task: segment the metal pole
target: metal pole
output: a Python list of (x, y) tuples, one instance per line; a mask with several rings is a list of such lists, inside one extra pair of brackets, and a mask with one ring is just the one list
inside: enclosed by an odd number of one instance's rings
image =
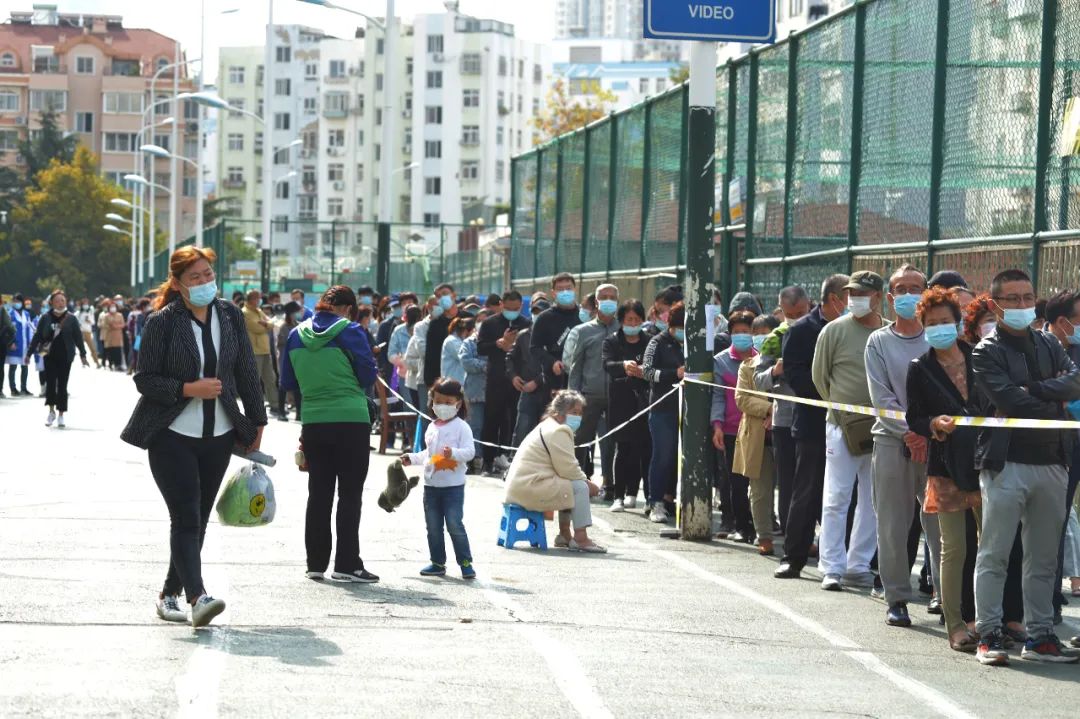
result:
[(591, 143), (592, 129), (587, 126), (584, 130), (584, 144), (582, 168), (583, 175), (582, 184), (583, 191), (582, 196), (582, 221), (580, 231), (580, 255), (579, 284), (585, 271), (587, 256), (587, 246), (589, 235), (591, 231), (591, 208), (592, 204), (590, 195), (591, 187), (590, 174), (591, 176), (590, 164), (592, 152)]
[[(851, 124), (852, 130), (849, 174), (848, 229), (847, 238), (849, 248), (854, 248), (858, 245), (859, 191), (861, 181), (864, 90), (865, 66), (865, 38), (866, 4), (859, 4), (855, 11), (855, 29), (853, 63), (852, 100), (852, 115)], [(852, 269), (853, 252), (848, 252), (847, 269), (849, 275)]]
[[(784, 190), (782, 257), (786, 258), (791, 254), (790, 250), (794, 218), (792, 210), (794, 199), (794, 158), (797, 141), (798, 97), (797, 67), (800, 44), (800, 37), (796, 35), (790, 38), (789, 47), (786, 111), (785, 183)], [(781, 268), (782, 284), (786, 288), (790, 283), (790, 265), (785, 261)]]
[[(710, 300), (711, 255), (715, 174), (715, 98), (716, 44), (711, 42), (693, 42), (691, 46), (688, 133), (688, 164), (689, 168), (686, 309), (687, 376), (712, 377), (712, 359), (710, 349), (706, 345), (706, 323), (705, 308)], [(679, 523), (682, 538), (689, 540), (708, 540), (712, 534), (710, 453), (707, 449), (711, 394), (706, 386), (687, 384), (682, 389), (685, 404), (680, 435), (681, 458), (680, 467), (681, 481)]]
[(541, 238), (542, 220), (542, 210), (541, 206), (542, 192), (542, 170), (544, 150), (538, 149), (536, 155), (536, 174), (534, 225), (534, 247), (533, 268), (532, 277), (539, 277), (539, 250)]
[(381, 222), (393, 222), (393, 195), (392, 186), (393, 180), (394, 150), (397, 110), (393, 101), (396, 47), (397, 41), (394, 0), (386, 0), (386, 14), (384, 26), (384, 63), (382, 99), (382, 142), (380, 173), (380, 207), (379, 218)]
[[(202, 105), (197, 103), (196, 108), (197, 143), (196, 154), (195, 188), (196, 194), (196, 212), (194, 233), (196, 246), (201, 247), (203, 243), (204, 205), (204, 177), (203, 170), (205, 159), (203, 137), (205, 126), (204, 121), (206, 110)], [(205, 0), (201, 0), (200, 63), (198, 87), (199, 92), (203, 92), (205, 88), (206, 57), (205, 46)], [(177, 152), (179, 148), (173, 147), (173, 154)], [(264, 130), (264, 136), (269, 135)], [(272, 1), (270, 10), (272, 15)], [(179, 115), (175, 118), (179, 122)]]
[(681, 264), (686, 265), (686, 259), (684, 253), (686, 246), (687, 188), (688, 172), (688, 144), (689, 98), (688, 88), (684, 86), (681, 92), (681, 100), (680, 159), (680, 169), (678, 184), (678, 217), (677, 244), (675, 260), (676, 268)]
[[(140, 236), (138, 246), (137, 269), (137, 279), (140, 284), (144, 282), (145, 274), (144, 257), (145, 259), (145, 246), (146, 238), (141, 226), (140, 231)], [(153, 187), (149, 186), (145, 186), (140, 188), (140, 199), (142, 200), (142, 192), (146, 191), (149, 197), (151, 225), (150, 230), (153, 230), (153, 211), (154, 194)]]
[(944, 158), (945, 113), (948, 51), (949, 39), (949, 10), (950, 0), (937, 0), (937, 19), (932, 127), (929, 210), (927, 259), (926, 274), (931, 277), (935, 270), (935, 249), (933, 243), (941, 238), (940, 216), (941, 212), (941, 198)]
[(613, 252), (616, 212), (617, 190), (618, 175), (617, 170), (618, 142), (617, 134), (619, 119), (617, 115), (611, 114), (610, 119), (609, 177), (608, 188), (609, 193), (608, 202), (608, 223), (606, 260), (607, 274), (609, 280), (613, 258)]
[(641, 223), (639, 235), (639, 268), (644, 269), (646, 265), (646, 236), (650, 208), (651, 188), (651, 158), (652, 144), (651, 137), (652, 127), (653, 101), (646, 101), (644, 108), (644, 140), (642, 170)]
[(331, 220), (331, 264), (329, 276), (329, 285), (334, 287), (336, 276), (336, 250), (337, 224), (336, 220)]
[[(726, 70), (728, 77), (728, 88), (726, 130), (726, 165), (722, 184), (723, 206), (722, 217), (725, 218), (725, 227), (732, 226), (731, 211), (730, 185), (734, 176), (735, 168), (736, 127), (737, 123), (737, 66), (730, 62)], [(722, 293), (725, 303), (733, 296), (737, 285), (738, 275), (737, 259), (738, 255), (734, 233), (727, 229), (724, 233), (724, 266), (721, 271), (725, 286)]]
[[(1047, 207), (1047, 171), (1052, 150), (1051, 125), (1051, 116), (1053, 101), (1054, 71), (1056, 46), (1056, 29), (1058, 18), (1058, 0), (1043, 0), (1042, 33), (1039, 84), (1039, 101), (1037, 118), (1037, 138), (1036, 151), (1034, 233), (1046, 231), (1049, 225)], [(1031, 275), (1036, 291), (1040, 290), (1041, 244), (1033, 235), (1031, 255)]]
[(753, 265), (745, 264), (747, 260), (752, 259), (754, 252), (754, 224), (756, 197), (756, 172), (758, 120), (757, 116), (759, 89), (758, 85), (759, 71), (759, 55), (752, 51), (749, 58), (749, 79), (748, 108), (746, 189), (745, 187), (746, 204), (743, 259), (744, 263), (743, 290), (751, 290), (753, 275)]
[[(1061, 163), (1060, 196), (1058, 228), (1065, 228), (1069, 226), (1070, 183), (1071, 165), (1071, 156), (1060, 157)], [(1063, 97), (1073, 97), (1073, 69), (1063, 68)]]
[[(171, 138), (169, 150), (171, 155), (170, 162), (170, 186), (172, 191), (169, 200), (169, 216), (168, 245), (170, 258), (176, 246), (177, 210), (178, 197), (182, 189), (182, 183), (178, 184), (177, 178), (178, 172), (181, 168), (176, 157), (180, 151), (178, 144), (178, 127), (181, 121), (180, 101), (176, 99), (179, 92), (180, 48), (178, 41), (174, 48), (175, 64), (173, 71), (173, 121), (171, 129)], [(151, 277), (153, 277), (153, 269), (151, 269)], [(152, 256), (157, 253), (151, 252)]]
[(556, 143), (556, 173), (555, 190), (556, 194), (555, 221), (553, 243), (553, 272), (561, 272), (560, 259), (560, 244), (562, 237), (562, 222), (564, 210), (565, 194), (563, 188), (564, 174), (563, 176), (565, 141), (559, 139)]
[(138, 222), (139, 214), (139, 209), (138, 194), (135, 183), (128, 183), (132, 193), (132, 213), (131, 236), (130, 276), (130, 284), (135, 287), (137, 280), (137, 246), (139, 235), (139, 226)]
[[(263, 117), (264, 136), (262, 177), (263, 181), (263, 209), (261, 247), (264, 252), (269, 252), (272, 245), (272, 222), (274, 189), (273, 184), (273, 160), (275, 144), (272, 100), (273, 102), (273, 68), (274, 56), (273, 37), (273, 0), (267, 0), (268, 14), (267, 19), (264, 56), (263, 95), (264, 106)], [(201, 238), (201, 216), (197, 220), (200, 224), (196, 229), (197, 238)], [(202, 167), (200, 161), (198, 172), (201, 178)], [(263, 282), (267, 284), (269, 278), (265, 277)], [(202, 110), (200, 109), (200, 121), (202, 117)]]

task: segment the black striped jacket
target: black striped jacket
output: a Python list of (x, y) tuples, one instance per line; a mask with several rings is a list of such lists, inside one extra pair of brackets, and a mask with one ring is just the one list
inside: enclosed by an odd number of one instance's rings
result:
[[(199, 349), (190, 325), (191, 315), (179, 298), (150, 316), (144, 326), (134, 381), (141, 396), (121, 437), (122, 441), (147, 449), (158, 433), (169, 427), (191, 400), (182, 396), (183, 384), (198, 380), (200, 371)], [(261, 384), (254, 355), (240, 310), (227, 301), (217, 299), (213, 306), (220, 323), (220, 346), (217, 364), (217, 377), (222, 383), (221, 401), (234, 427), (238, 444), (246, 446), (254, 442), (258, 427), (268, 423)], [(238, 399), (245, 409), (241, 414)]]

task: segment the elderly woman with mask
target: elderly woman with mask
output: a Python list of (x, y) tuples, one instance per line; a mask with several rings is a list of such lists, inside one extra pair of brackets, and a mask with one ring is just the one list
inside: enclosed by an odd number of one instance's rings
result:
[(516, 453), (506, 476), (507, 490), (505, 501), (520, 506), (529, 511), (559, 511), (559, 534), (555, 540), (555, 546), (590, 553), (604, 553), (608, 550), (588, 538), (587, 529), (592, 524), (590, 497), (599, 495), (599, 487), (585, 477), (574, 454), (574, 434), (580, 424), (585, 403), (584, 397), (576, 391), (562, 390), (557, 393), (548, 408), (542, 421), (527, 435)]

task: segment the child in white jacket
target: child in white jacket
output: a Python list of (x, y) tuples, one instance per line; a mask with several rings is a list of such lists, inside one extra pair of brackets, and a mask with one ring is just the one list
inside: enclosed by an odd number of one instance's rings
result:
[(423, 467), (424, 489), (423, 499), (431, 564), (420, 571), (421, 576), (444, 576), (446, 572), (446, 553), (443, 525), (449, 534), (464, 579), (476, 578), (469, 542), (463, 523), (464, 490), (466, 479), (466, 465), (475, 455), (473, 434), (466, 420), (468, 411), (461, 383), (440, 377), (431, 388), (430, 408), (436, 419), (428, 427), (424, 435), (425, 449), (418, 453), (408, 453), (401, 458), (404, 466), (419, 465)]

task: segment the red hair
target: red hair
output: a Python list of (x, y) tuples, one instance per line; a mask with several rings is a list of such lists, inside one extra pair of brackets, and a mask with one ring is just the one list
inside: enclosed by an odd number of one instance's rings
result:
[(981, 319), (988, 314), (993, 315), (993, 311), (990, 307), (989, 303), (991, 298), (989, 294), (983, 293), (965, 307), (964, 326), (967, 341), (973, 345), (978, 343), (981, 339), (980, 332)]
[(190, 267), (200, 260), (205, 260), (212, 266), (216, 260), (216, 254), (212, 248), (201, 248), (190, 245), (177, 249), (170, 258), (169, 267), (169, 277), (158, 287), (157, 294), (153, 307), (154, 311), (160, 310), (176, 299), (181, 297), (180, 292), (173, 287), (172, 279), (179, 283), (181, 277)]

